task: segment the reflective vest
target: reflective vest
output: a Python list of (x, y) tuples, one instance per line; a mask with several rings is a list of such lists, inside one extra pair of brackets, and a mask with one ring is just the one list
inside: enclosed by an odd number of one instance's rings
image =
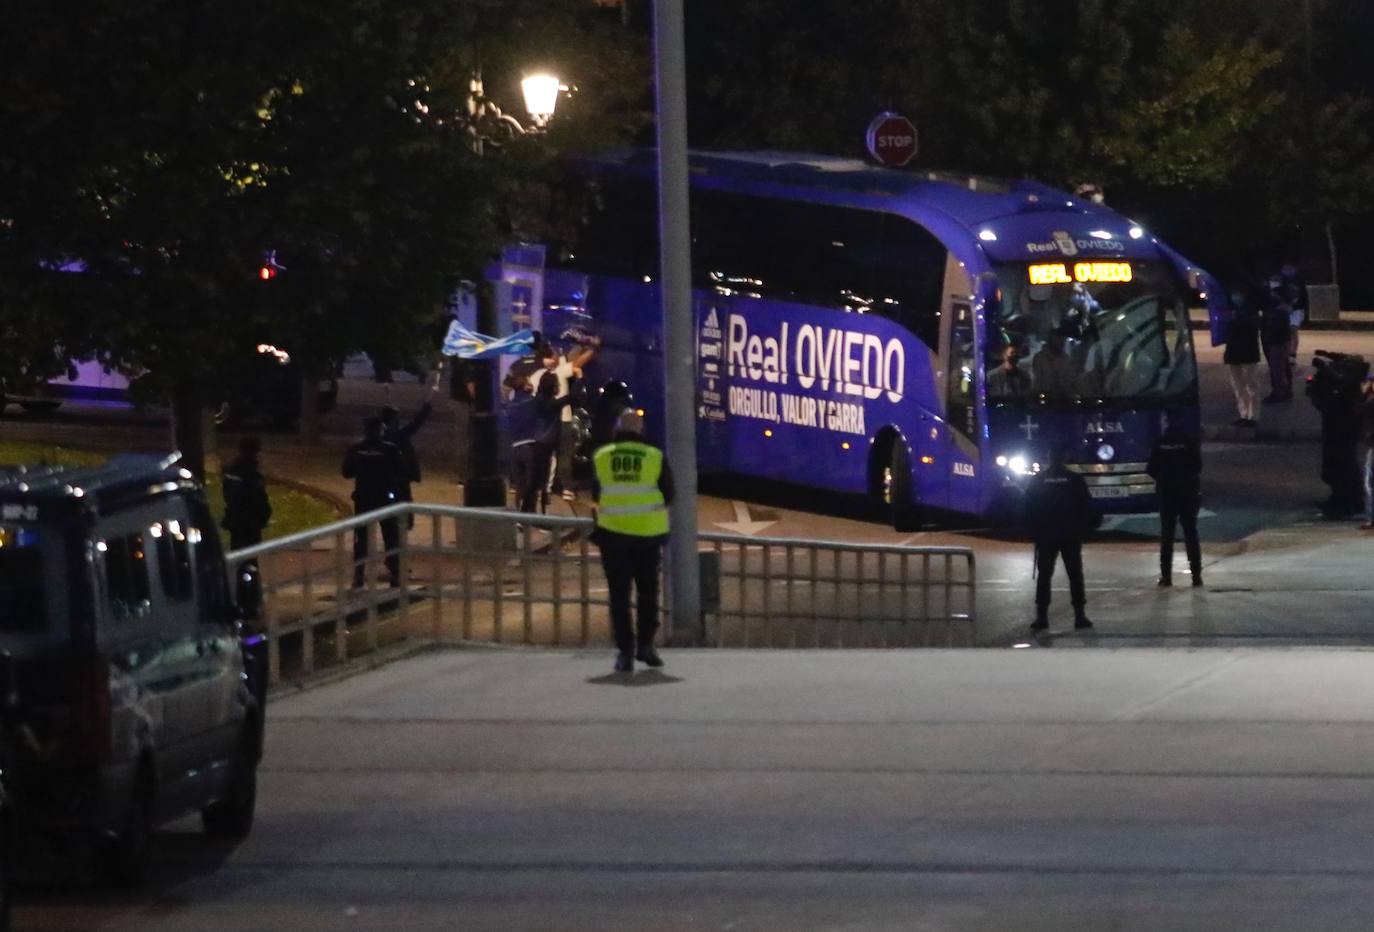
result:
[(658, 449), (642, 442), (619, 441), (601, 447), (594, 453), (594, 471), (600, 486), (600, 496), (596, 519), (597, 526), (611, 532), (639, 537), (659, 537), (667, 534), (669, 530), (667, 507), (658, 483), (663, 468), (663, 453)]

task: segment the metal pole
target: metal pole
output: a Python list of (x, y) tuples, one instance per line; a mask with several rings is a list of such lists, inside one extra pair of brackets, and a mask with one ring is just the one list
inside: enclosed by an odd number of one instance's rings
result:
[[(473, 388), (474, 397), (469, 400), (469, 450), (468, 471), (463, 484), (463, 504), (468, 507), (506, 507), (506, 484), (498, 469), (498, 450), (499, 434), (496, 416), (496, 366), (489, 360), (468, 361), (466, 367), (455, 366), (454, 379), (466, 368), (465, 374)], [(475, 68), (470, 78), (466, 108), (472, 152), (480, 158), (485, 154), (479, 122), (486, 113), (488, 106), (485, 96), (480, 68)], [(476, 328), (483, 333), (496, 333), (495, 309), (489, 293), (479, 289), (476, 294), (477, 304)]]
[(654, 0), (654, 15), (656, 78), (662, 321), (665, 388), (666, 459), (674, 477), (676, 494), (670, 510), (671, 533), (668, 546), (667, 573), (674, 639), (680, 642), (704, 643), (697, 547), (697, 483), (694, 338), (691, 288), (685, 61), (685, 47), (682, 0)]

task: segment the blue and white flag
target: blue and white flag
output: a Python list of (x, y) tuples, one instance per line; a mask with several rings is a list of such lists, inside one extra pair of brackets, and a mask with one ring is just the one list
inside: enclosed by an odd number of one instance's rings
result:
[(484, 335), (471, 330), (455, 319), (451, 323), (441, 349), (443, 355), (466, 359), (487, 359), (505, 355), (522, 355), (530, 351), (534, 343), (533, 332), (525, 328), (505, 337), (497, 338)]

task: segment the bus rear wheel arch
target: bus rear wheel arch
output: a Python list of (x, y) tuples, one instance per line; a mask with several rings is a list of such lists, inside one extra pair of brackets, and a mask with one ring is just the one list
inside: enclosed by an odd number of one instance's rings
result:
[(895, 531), (911, 532), (920, 530), (923, 516), (916, 495), (916, 482), (912, 467), (914, 458), (905, 439), (893, 429), (879, 434), (874, 443), (869, 466), (869, 481), (870, 495), (882, 505)]

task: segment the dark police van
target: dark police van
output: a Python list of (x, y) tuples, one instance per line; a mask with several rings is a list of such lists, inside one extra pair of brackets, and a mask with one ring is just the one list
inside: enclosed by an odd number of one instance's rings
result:
[(0, 647), (12, 672), (15, 737), (8, 780), (21, 848), (29, 838), (93, 845), (101, 867), (112, 880), (130, 885), (141, 880), (152, 827), (198, 810), (210, 836), (243, 837), (251, 829), (264, 720), (262, 685), (249, 680), (218, 534), (200, 487), (175, 457), (121, 456), (93, 468), (0, 467)]

